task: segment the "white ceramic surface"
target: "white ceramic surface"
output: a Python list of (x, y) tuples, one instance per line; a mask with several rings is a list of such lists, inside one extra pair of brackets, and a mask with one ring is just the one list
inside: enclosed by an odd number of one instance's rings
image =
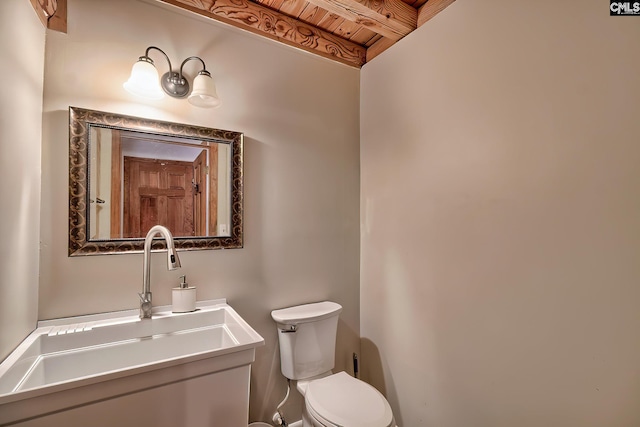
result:
[(282, 373), (287, 379), (298, 380), (308, 379), (332, 370), (335, 365), (335, 349), (338, 318), (342, 308), (339, 304), (326, 301), (318, 303), (306, 304), (272, 311), (271, 316), (276, 322), (279, 330), (278, 337), (280, 352), (280, 364)]
[(62, 319), (41, 323), (0, 366), (0, 407), (5, 403), (88, 384), (104, 381), (108, 379), (219, 356), (254, 348), (264, 343), (263, 338), (252, 329), (223, 299), (199, 303), (196, 311), (189, 313), (171, 313), (171, 307), (156, 308), (152, 319), (139, 320), (137, 311), (132, 311)]

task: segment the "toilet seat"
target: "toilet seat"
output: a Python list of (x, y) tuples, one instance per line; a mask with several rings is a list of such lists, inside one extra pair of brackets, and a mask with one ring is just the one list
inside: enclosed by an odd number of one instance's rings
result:
[(326, 426), (369, 427), (390, 427), (393, 422), (393, 415), (389, 404), (381, 393), (369, 384), (352, 377), (344, 372), (339, 373), (313, 381), (308, 384), (305, 396), (306, 407), (310, 415)]

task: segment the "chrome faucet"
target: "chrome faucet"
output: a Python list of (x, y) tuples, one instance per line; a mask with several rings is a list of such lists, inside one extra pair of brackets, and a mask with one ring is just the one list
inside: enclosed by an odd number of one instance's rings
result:
[(168, 270), (174, 270), (181, 267), (179, 258), (174, 246), (173, 237), (169, 230), (165, 226), (157, 225), (151, 228), (147, 234), (145, 239), (144, 246), (143, 273), (143, 291), (139, 294), (140, 300), (140, 319), (151, 318), (152, 306), (152, 294), (150, 288), (150, 257), (151, 245), (154, 237), (158, 235), (162, 236), (166, 242), (167, 252)]

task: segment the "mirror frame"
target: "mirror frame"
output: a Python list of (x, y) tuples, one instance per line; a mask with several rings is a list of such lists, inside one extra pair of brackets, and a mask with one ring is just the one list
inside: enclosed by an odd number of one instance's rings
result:
[[(143, 253), (144, 238), (88, 240), (89, 223), (88, 219), (89, 193), (88, 189), (90, 128), (92, 125), (121, 130), (131, 130), (144, 133), (187, 138), (214, 140), (219, 143), (225, 143), (231, 145), (231, 207), (230, 236), (180, 237), (174, 237), (175, 248), (183, 251), (192, 250), (243, 248), (243, 133), (149, 119), (91, 110), (69, 106), (69, 227), (68, 256), (128, 253)], [(165, 247), (164, 240), (156, 240), (153, 245), (153, 249), (161, 249)]]

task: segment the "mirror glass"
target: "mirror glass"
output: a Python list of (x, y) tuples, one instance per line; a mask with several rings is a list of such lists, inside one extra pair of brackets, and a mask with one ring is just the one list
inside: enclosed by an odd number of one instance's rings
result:
[(164, 225), (172, 232), (178, 250), (242, 247), (242, 133), (138, 118), (70, 107), (70, 176), (69, 255), (141, 251), (147, 231), (156, 224)]

